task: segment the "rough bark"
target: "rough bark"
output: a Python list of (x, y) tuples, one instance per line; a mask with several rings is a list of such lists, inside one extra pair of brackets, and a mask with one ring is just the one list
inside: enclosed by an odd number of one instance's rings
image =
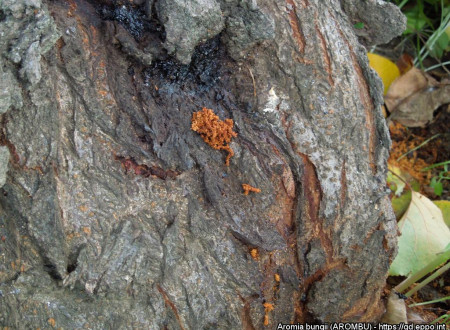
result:
[[(364, 48), (357, 39), (367, 44), (386, 40), (399, 33), (405, 22), (396, 8), (379, 0), (348, 0), (324, 2), (320, 0), (252, 1), (228, 0), (86, 1), (3, 0), (0, 4), (0, 111), (1, 115), (0, 158), (0, 214), (1, 249), (0, 280), (0, 325), (14, 327), (193, 329), (261, 329), (265, 320), (271, 328), (280, 322), (376, 320), (382, 311), (380, 294), (395, 247), (395, 222), (385, 188), (386, 161), (390, 141), (380, 110), (382, 84), (369, 67)], [(212, 109), (221, 119), (232, 118), (238, 136), (229, 144), (236, 154), (225, 167), (226, 152), (212, 149), (191, 128), (192, 113), (204, 107)], [(243, 194), (243, 183), (262, 189), (260, 193)], [(379, 27), (383, 16), (383, 39), (370, 29)], [(363, 16), (364, 32), (352, 27)]]

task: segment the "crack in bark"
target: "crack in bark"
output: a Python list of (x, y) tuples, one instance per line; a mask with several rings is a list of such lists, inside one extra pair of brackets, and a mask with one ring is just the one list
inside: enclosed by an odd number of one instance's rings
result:
[(131, 170), (135, 173), (133, 174), (142, 176), (146, 178), (150, 176), (155, 176), (165, 181), (167, 178), (173, 179), (181, 173), (171, 170), (165, 170), (158, 166), (148, 166), (144, 164), (138, 164), (133, 158), (129, 157), (117, 156), (115, 154), (114, 159), (120, 161), (122, 166), (125, 170), (125, 173), (127, 173)]
[[(302, 220), (311, 226), (312, 233), (308, 234), (306, 238), (309, 243), (312, 239), (317, 238), (320, 240), (320, 244), (325, 253), (325, 264), (313, 274), (303, 279), (302, 295), (306, 295), (314, 283), (319, 281), (329, 273), (332, 269), (341, 269), (345, 267), (345, 258), (336, 258), (334, 255), (333, 245), (329, 231), (324, 227), (323, 220), (319, 215), (320, 209), (320, 205), (322, 198), (322, 193), (316, 170), (314, 165), (307, 155), (297, 152), (303, 161), (304, 168), (304, 172), (302, 180), (303, 194), (307, 202), (303, 205), (306, 217)], [(302, 304), (303, 311), (306, 315), (306, 308), (305, 304)], [(307, 253), (305, 251), (303, 258), (305, 261)]]
[(296, 7), (294, 1), (292, 0), (286, 0), (288, 11), (290, 25), (292, 29), (293, 36), (298, 48), (300, 54), (304, 54), (305, 44), (305, 39), (301, 29), (300, 26), (297, 15), (296, 11)]
[(324, 37), (318, 26), (317, 21), (317, 13), (316, 15), (316, 20), (315, 29), (320, 40), (320, 46), (322, 50), (322, 54), (323, 60), (325, 66), (325, 70), (328, 74), (328, 81), (331, 87), (334, 87), (334, 81), (332, 75), (332, 70), (330, 58), (327, 49), (327, 45)]
[(355, 52), (349, 41), (345, 36), (343, 32), (340, 28), (334, 17), (330, 14), (332, 18), (335, 22), (339, 33), (343, 41), (344, 41), (348, 48), (355, 73), (356, 73), (357, 84), (359, 93), (359, 98), (364, 108), (365, 115), (366, 121), (365, 125), (369, 134), (369, 140), (368, 151), (366, 146), (362, 146), (363, 150), (368, 152), (369, 161), (369, 165), (371, 169), (373, 174), (376, 174), (377, 170), (375, 163), (376, 134), (376, 130), (374, 116), (373, 112), (374, 106), (371, 97), (369, 93), (369, 87), (366, 80), (360, 65), (355, 54)]
[(347, 181), (345, 165), (346, 167), (346, 161), (344, 158), (341, 170), (340, 183), (341, 188), (340, 193), (340, 197), (339, 210), (343, 210), (344, 209), (346, 205), (347, 189)]
[(166, 305), (167, 306), (171, 308), (181, 329), (183, 330), (185, 329), (182, 324), (181, 321), (178, 311), (175, 305), (170, 299), (167, 294), (162, 288), (160, 285), (157, 285), (157, 290), (159, 291), (163, 298)]
[(250, 297), (246, 298), (242, 297), (240, 293), (238, 291), (237, 293), (243, 304), (241, 315), (241, 319), (243, 328), (245, 330), (255, 330), (255, 328), (252, 321), (250, 313), (251, 306), (251, 302), (255, 299), (259, 298), (258, 297), (257, 295), (251, 295)]

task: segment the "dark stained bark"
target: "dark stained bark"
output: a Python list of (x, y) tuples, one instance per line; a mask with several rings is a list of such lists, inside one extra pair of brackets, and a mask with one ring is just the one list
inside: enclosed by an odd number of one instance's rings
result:
[[(275, 328), (278, 323), (348, 321), (375, 321), (383, 311), (380, 296), (395, 249), (396, 226), (385, 187), (386, 161), (390, 142), (380, 107), (382, 100), (380, 82), (368, 65), (364, 45), (388, 40), (401, 32), (404, 21), (397, 9), (379, 0), (322, 0), (251, 1), (225, 0), (87, 1), (4, 0), (0, 5), (0, 87), (0, 177), (8, 169), (0, 197), (1, 269), (0, 325), (14, 327), (190, 329), (250, 329)], [(192, 114), (206, 106), (223, 119), (232, 118), (237, 135), (229, 143), (235, 154), (225, 166), (227, 152), (211, 148), (191, 127)], [(261, 192), (244, 194), (243, 183), (259, 188)], [(362, 20), (365, 29), (353, 30), (353, 24)], [(383, 27), (382, 38), (374, 30)]]

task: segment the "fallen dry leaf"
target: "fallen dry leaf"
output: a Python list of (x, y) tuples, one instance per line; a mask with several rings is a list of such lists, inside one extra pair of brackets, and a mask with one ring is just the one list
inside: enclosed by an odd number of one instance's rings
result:
[(417, 68), (413, 68), (406, 73), (395, 80), (391, 85), (385, 97), (385, 102), (391, 114), (390, 119), (395, 120), (408, 127), (423, 127), (433, 119), (433, 112), (440, 106), (444, 104), (450, 103), (450, 86), (447, 82), (439, 83), (429, 75)]
[(407, 311), (407, 315), (408, 323), (421, 324), (426, 324), (427, 322), (417, 313), (413, 311), (408, 309)]
[(381, 320), (383, 323), (392, 324), (407, 323), (407, 315), (405, 301), (399, 297), (395, 292), (391, 292), (388, 298), (386, 307), (386, 311)]
[(403, 75), (413, 67), (413, 62), (414, 60), (409, 54), (405, 53), (400, 56), (400, 57), (396, 62), (396, 64), (399, 69), (401, 74)]

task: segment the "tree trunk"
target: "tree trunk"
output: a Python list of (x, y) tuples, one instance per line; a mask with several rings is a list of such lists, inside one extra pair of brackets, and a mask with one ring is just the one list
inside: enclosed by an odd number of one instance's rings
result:
[[(0, 152), (0, 216), (1, 250), (0, 325), (21, 328), (52, 327), (74, 328), (209, 329), (273, 329), (281, 322), (375, 321), (383, 311), (380, 296), (395, 249), (396, 225), (385, 188), (386, 163), (390, 141), (380, 109), (382, 102), (381, 82), (369, 68), (364, 45), (385, 42), (402, 31), (404, 21), (398, 9), (379, 0), (257, 0), (133, 0), (52, 0), (1, 0), (0, 5), (0, 111), (1, 115)], [(231, 136), (229, 166), (225, 144), (213, 149), (193, 128), (193, 113), (208, 107), (223, 121), (232, 118), (235, 137)], [(261, 190), (244, 194), (243, 183)], [(352, 27), (359, 22), (365, 23), (362, 29)]]

